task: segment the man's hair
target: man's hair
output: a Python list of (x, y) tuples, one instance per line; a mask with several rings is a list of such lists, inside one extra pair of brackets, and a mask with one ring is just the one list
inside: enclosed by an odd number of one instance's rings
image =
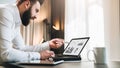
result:
[[(32, 4), (36, 3), (38, 1), (40, 4), (41, 6), (43, 4), (44, 0), (29, 0), (31, 3)], [(27, 0), (20, 0), (18, 4), (20, 5), (21, 4), (25, 1)]]

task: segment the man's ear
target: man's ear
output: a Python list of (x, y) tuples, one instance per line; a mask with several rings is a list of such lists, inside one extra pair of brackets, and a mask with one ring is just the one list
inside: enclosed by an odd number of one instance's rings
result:
[(30, 8), (30, 4), (31, 5), (29, 0), (26, 0), (25, 3), (25, 8), (28, 9)]

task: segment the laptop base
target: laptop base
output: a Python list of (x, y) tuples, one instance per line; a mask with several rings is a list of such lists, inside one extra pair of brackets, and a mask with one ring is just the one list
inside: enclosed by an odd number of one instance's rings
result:
[(53, 60), (56, 61), (62, 60), (67, 61), (76, 61), (81, 60), (81, 57), (79, 56), (60, 56), (56, 57), (53, 57)]

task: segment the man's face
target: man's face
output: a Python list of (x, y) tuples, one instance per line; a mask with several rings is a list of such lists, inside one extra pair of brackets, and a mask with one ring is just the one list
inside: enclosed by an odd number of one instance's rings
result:
[(31, 9), (31, 18), (33, 19), (38, 17), (36, 16), (40, 14), (38, 14), (40, 11), (40, 4), (37, 0), (36, 4), (33, 5)]
[(21, 18), (22, 19), (22, 23), (25, 27), (26, 26), (30, 23), (30, 19), (36, 19), (38, 14), (40, 10), (40, 3), (37, 1), (36, 3), (32, 5), (29, 9), (24, 12)]

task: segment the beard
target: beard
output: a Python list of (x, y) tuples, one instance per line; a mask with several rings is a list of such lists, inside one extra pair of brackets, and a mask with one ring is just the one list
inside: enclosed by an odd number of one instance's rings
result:
[(30, 12), (31, 8), (28, 9), (28, 10), (24, 12), (21, 18), (22, 22), (23, 25), (26, 26), (30, 23), (31, 15), (31, 10)]

